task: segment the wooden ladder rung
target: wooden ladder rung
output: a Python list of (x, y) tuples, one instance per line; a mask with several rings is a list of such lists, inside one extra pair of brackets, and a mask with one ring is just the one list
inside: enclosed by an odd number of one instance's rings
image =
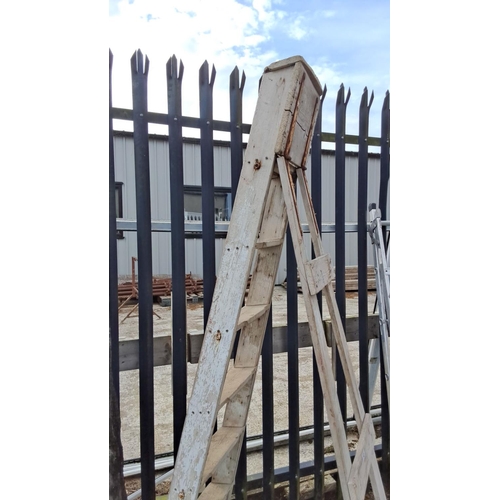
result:
[(247, 305), (242, 307), (238, 321), (236, 331), (246, 326), (253, 321), (254, 321), (266, 313), (270, 307), (269, 304), (265, 304), (261, 305)]
[(258, 241), (256, 242), (255, 247), (257, 249), (263, 249), (270, 248), (278, 246), (282, 243), (282, 239), (276, 238), (278, 239), (273, 239)]
[(198, 500), (203, 500), (226, 499), (232, 492), (233, 484), (228, 484), (214, 483), (212, 482), (207, 486), (198, 498)]
[(222, 426), (212, 437), (207, 458), (203, 472), (202, 479), (202, 484), (206, 482), (213, 474), (222, 460), (228, 455), (237, 444), (245, 431), (245, 427), (226, 427)]
[(226, 377), (220, 400), (219, 409), (227, 403), (231, 398), (235, 394), (247, 383), (255, 372), (257, 368), (235, 367), (231, 367), (228, 371)]

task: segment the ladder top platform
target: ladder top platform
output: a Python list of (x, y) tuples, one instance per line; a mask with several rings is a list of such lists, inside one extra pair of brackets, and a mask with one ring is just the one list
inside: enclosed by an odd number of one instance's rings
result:
[(302, 56), (293, 56), (288, 58), (275, 62), (271, 64), (264, 69), (264, 73), (266, 73), (283, 69), (287, 67), (293, 66), (297, 63), (301, 63), (308, 75), (311, 81), (320, 96), (322, 93), (322, 88), (320, 83), (317, 77), (312, 69)]

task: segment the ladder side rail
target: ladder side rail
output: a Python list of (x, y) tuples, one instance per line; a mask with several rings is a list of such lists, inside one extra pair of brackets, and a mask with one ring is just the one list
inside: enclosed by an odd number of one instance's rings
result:
[[(380, 351), (380, 342), (378, 338), (376, 339), (371, 339), (369, 345), (369, 406), (371, 407), (375, 386), (376, 379), (379, 371), (380, 363), (380, 359), (379, 355)], [(381, 308), (380, 297), (379, 298), (380, 292), (379, 260), (378, 249), (376, 240), (376, 236), (374, 232), (374, 210), (370, 209), (370, 224), (369, 228), (370, 238), (372, 245), (374, 261), (374, 267), (376, 282), (376, 286), (377, 300), (379, 304), (379, 312)], [(380, 331), (380, 322), (379, 324), (379, 333)]]
[[(318, 304), (316, 300), (310, 300), (306, 287), (307, 282), (305, 268), (305, 252), (303, 248), (303, 235), (297, 212), (297, 203), (290, 171), (285, 160), (282, 156), (278, 156), (277, 161), (284, 193), (293, 243), (297, 258), (297, 265), (300, 277), (303, 283), (305, 303), (310, 325), (312, 342), (325, 398), (327, 413), (339, 471), (340, 482), (344, 499), (349, 497), (347, 483), (351, 467), (350, 457), (342, 423), (343, 421), (339, 404), (335, 390), (335, 383), (331, 363)], [(321, 326), (321, 333), (318, 328), (318, 321)]]
[(308, 183), (307, 178), (304, 173), (304, 169), (297, 169), (297, 179), (301, 193), (307, 221), (311, 237), (311, 241), (313, 245), (315, 256), (317, 258), (325, 254), (316, 217), (314, 213), (314, 208), (312, 204), (312, 200)]
[(375, 249), (376, 255), (376, 261), (378, 265), (378, 273), (380, 281), (380, 287), (381, 293), (383, 293), (386, 299), (386, 308), (388, 319), (390, 316), (390, 307), (389, 303), (390, 293), (390, 284), (387, 259), (385, 251), (384, 239), (381, 222), (381, 214), (380, 209), (372, 209), (370, 212), (370, 234), (372, 238), (372, 243)]
[[(350, 358), (346, 339), (343, 327), (340, 321), (340, 316), (336, 302), (330, 299), (334, 296), (333, 285), (330, 281), (327, 287), (331, 293), (325, 294), (335, 335), (343, 368), (346, 375), (347, 382), (356, 420), (360, 427), (364, 417), (364, 411), (360, 410), (363, 408), (359, 394), (355, 387), (357, 388), (356, 379)], [(300, 187), (303, 191), (303, 199), (306, 200), (310, 199), (308, 188), (303, 172), (299, 171), (297, 173)], [(315, 251), (324, 254), (321, 240), (317, 231), (311, 230), (312, 239), (315, 246)], [(308, 221), (314, 220), (314, 216), (311, 205), (305, 205), (305, 210)], [(309, 228), (315, 228), (315, 224), (310, 224)]]
[[(358, 428), (361, 429), (365, 418), (364, 408), (358, 388), (353, 366), (350, 357), (343, 327), (341, 322), (340, 315), (336, 301), (334, 299), (334, 291), (331, 279), (325, 286), (325, 295), (329, 309), (336, 341), (343, 369), (346, 376), (346, 380)], [(302, 198), (304, 201), (304, 207), (311, 231), (311, 235), (315, 250), (324, 254), (321, 238), (319, 234), (309, 191), (306, 179), (302, 169), (297, 169), (297, 175), (299, 184), (302, 191)], [(370, 453), (368, 457), (370, 464), (370, 468), (369, 475), (376, 498), (380, 499), (385, 498), (385, 494), (375, 455), (374, 453)], [(310, 337), (314, 338), (312, 328)], [(305, 300), (306, 306), (311, 300)], [(338, 399), (335, 397), (337, 405), (339, 405)], [(305, 203), (306, 199), (310, 203)], [(300, 224), (297, 220), (299, 228)], [(316, 351), (316, 344), (314, 348)]]
[(384, 296), (386, 314), (388, 321), (390, 318), (390, 283), (387, 260), (383, 243), (383, 238), (382, 229), (380, 223), (380, 218), (378, 218), (376, 228), (378, 240), (378, 249), (380, 261), (380, 271), (381, 291)]
[(377, 295), (379, 299), (379, 326), (380, 324), (379, 332), (382, 351), (384, 359), (385, 375), (385, 381), (387, 388), (388, 407), (390, 408), (390, 369), (389, 348), (388, 344), (389, 330), (388, 331), (389, 320), (387, 314), (388, 309), (387, 298), (384, 292), (383, 287), (384, 280), (381, 276), (381, 270), (380, 267), (376, 274), (377, 288)]
[[(279, 179), (272, 179), (268, 200), (259, 237), (261, 241), (280, 241), (281, 243), (272, 247), (265, 247), (256, 251), (255, 267), (253, 271), (246, 303), (249, 307), (254, 304), (269, 304), (272, 300), (272, 295), (288, 221), (281, 186)], [(222, 426), (246, 426), (256, 373), (269, 314), (269, 307), (264, 315), (247, 325), (241, 331), (239, 344), (234, 362), (234, 368), (253, 368), (254, 372), (248, 384), (243, 387), (227, 405)], [(237, 463), (228, 458), (218, 469), (212, 479), (214, 483), (234, 481)], [(243, 439), (235, 448), (235, 453), (239, 454), (243, 443)]]
[[(330, 313), (332, 329), (337, 346), (339, 355), (345, 375), (346, 382), (348, 389), (355, 419), (359, 430), (362, 428), (365, 416), (363, 406), (357, 384), (353, 366), (350, 357), (344, 330), (335, 297), (334, 293), (333, 284), (330, 282), (325, 289), (325, 296)], [(374, 453), (370, 453), (367, 458), (370, 462), (370, 468), (369, 477), (376, 500), (381, 500), (386, 498), (382, 481), (376, 457)]]
[[(378, 342), (376, 347), (381, 345), (384, 359), (385, 375), (385, 381), (387, 389), (388, 406), (390, 409), (390, 364), (388, 338), (389, 336), (389, 315), (390, 311), (389, 307), (388, 276), (386, 271), (385, 248), (383, 244), (383, 236), (381, 224), (381, 212), (372, 205), (370, 212), (370, 234), (374, 255), (374, 261), (376, 281), (376, 287), (379, 304), (380, 345)], [(377, 354), (377, 368), (380, 361)]]
[[(281, 242), (273, 247), (258, 249), (256, 251), (255, 266), (253, 271), (246, 302), (246, 306), (259, 305), (269, 305), (272, 300), (272, 294), (286, 231), (288, 220), (283, 198), (283, 193), (279, 179), (272, 179), (269, 198), (270, 202), (267, 206), (259, 238), (262, 242), (268, 239)], [(263, 336), (255, 332), (255, 321), (242, 331), (234, 363), (234, 367), (254, 367), (258, 362), (262, 346)], [(267, 313), (264, 319), (264, 326), (267, 321)]]
[(370, 409), (372, 404), (376, 381), (379, 371), (380, 363), (380, 359), (379, 355), (380, 351), (380, 342), (378, 338), (374, 339), (371, 339), (369, 343), (369, 403)]

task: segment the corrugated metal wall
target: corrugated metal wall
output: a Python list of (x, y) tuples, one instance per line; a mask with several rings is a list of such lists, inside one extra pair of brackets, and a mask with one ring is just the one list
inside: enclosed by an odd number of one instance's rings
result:
[[(161, 138), (150, 138), (151, 211), (153, 220), (170, 220), (170, 199), (168, 141)], [(135, 193), (134, 152), (133, 138), (125, 133), (114, 136), (116, 182), (123, 182), (123, 219), (136, 219)], [(322, 157), (322, 212), (323, 223), (335, 222), (335, 158), (332, 151), (324, 151)], [(169, 233), (153, 233), (152, 239), (153, 251), (153, 275), (170, 275), (172, 269)], [(346, 154), (346, 222), (355, 223), (357, 218), (357, 157)], [(201, 185), (201, 170), (200, 145), (193, 141), (188, 141), (183, 144), (184, 166), (184, 184), (189, 185)], [(124, 239), (118, 239), (118, 273), (121, 278), (131, 275), (131, 258), (137, 256), (137, 241), (135, 232), (124, 232)], [(230, 148), (225, 145), (214, 145), (214, 182), (216, 187), (230, 187)], [(186, 273), (203, 276), (202, 257), (202, 239), (186, 239)], [(380, 159), (376, 157), (370, 157), (368, 167), (368, 203), (379, 202)], [(346, 265), (351, 266), (357, 264), (357, 246), (356, 233), (347, 233), (346, 238)], [(323, 239), (325, 249), (335, 260), (335, 235), (324, 233)], [(283, 282), (286, 276), (286, 259), (283, 251), (277, 277), (277, 283)], [(224, 239), (216, 239), (216, 263), (220, 261)], [(372, 249), (369, 241), (369, 264), (372, 265)], [(306, 173), (310, 181), (310, 167)], [(388, 214), (390, 214), (390, 205), (388, 201)]]

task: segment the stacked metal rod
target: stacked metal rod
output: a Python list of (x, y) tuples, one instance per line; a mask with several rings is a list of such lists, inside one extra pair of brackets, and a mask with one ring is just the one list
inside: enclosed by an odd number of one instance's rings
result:
[[(170, 296), (172, 292), (172, 278), (153, 278), (152, 283), (152, 294), (153, 298)], [(120, 302), (132, 299), (138, 299), (138, 283), (133, 281), (127, 282), (118, 285), (118, 298)], [(186, 295), (199, 295), (203, 293), (203, 279), (199, 279), (188, 273), (185, 277), (185, 285)]]

